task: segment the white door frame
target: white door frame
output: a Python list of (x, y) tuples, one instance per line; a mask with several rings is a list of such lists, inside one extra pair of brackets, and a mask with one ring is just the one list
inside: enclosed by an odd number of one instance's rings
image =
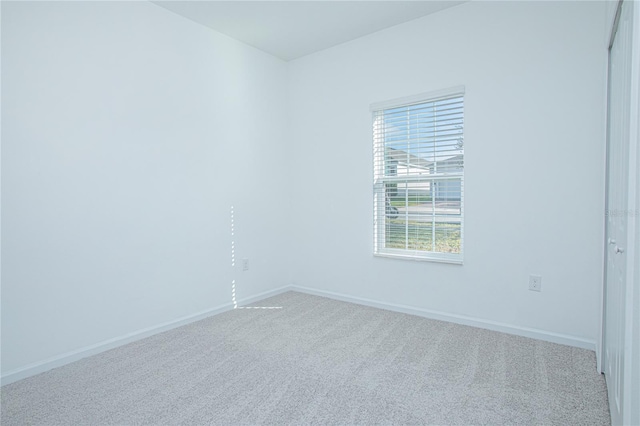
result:
[[(627, 238), (628, 258), (626, 272), (625, 323), (625, 341), (623, 371), (625, 377), (622, 393), (623, 402), (621, 416), (622, 424), (640, 424), (640, 353), (638, 341), (640, 337), (640, 326), (638, 322), (640, 305), (638, 301), (640, 296), (640, 134), (640, 3), (635, 2), (631, 18), (633, 24), (631, 68), (632, 77), (630, 99), (630, 126), (628, 184), (628, 215)], [(598, 371), (604, 372), (605, 364), (604, 360), (605, 326), (607, 303), (606, 297), (607, 255), (607, 242), (605, 240), (603, 292), (600, 331), (601, 340), (597, 353)], [(609, 180), (609, 123), (608, 116), (610, 77), (608, 72), (607, 78), (607, 201)], [(611, 35), (609, 47), (613, 44), (620, 12), (623, 0), (619, 0), (614, 25)], [(608, 54), (608, 71), (610, 70), (610, 55)]]
[(632, 69), (630, 121), (630, 142), (629, 185), (630, 203), (633, 214), (629, 221), (629, 233), (634, 242), (633, 248), (634, 254), (630, 253), (629, 262), (630, 266), (627, 271), (626, 330), (626, 347), (625, 372), (629, 380), (624, 390), (626, 399), (623, 417), (624, 424), (631, 424), (640, 425), (640, 2), (635, 1), (632, 19), (633, 24), (632, 49)]

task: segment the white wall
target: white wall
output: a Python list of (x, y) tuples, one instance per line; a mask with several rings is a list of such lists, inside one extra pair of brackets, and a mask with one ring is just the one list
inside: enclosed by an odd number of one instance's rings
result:
[[(471, 2), (296, 60), (289, 67), (290, 148), (294, 159), (292, 172), (294, 221), (298, 242), (292, 254), (294, 284), (333, 293), (496, 322), (562, 336), (593, 348), (598, 331), (602, 273), (604, 190), (605, 4), (593, 2)], [(465, 256), (464, 266), (373, 258), (372, 178), (371, 103), (465, 84)], [(539, 274), (543, 277), (541, 293), (528, 291), (528, 274)]]
[(236, 273), (239, 299), (286, 284), (286, 264), (280, 255), (285, 240), (281, 238), (287, 203), (284, 181), (286, 63), (147, 2), (2, 2), (2, 375), (42, 361), (231, 302), (231, 265), (230, 206), (235, 205), (237, 258), (249, 257), (251, 270)]
[[(605, 5), (591, 2), (472, 2), (365, 37), (287, 64), (149, 3), (96, 2), (2, 3), (2, 375), (51, 358), (229, 303), (231, 278), (237, 278), (239, 299), (290, 283), (329, 292), (556, 333), (590, 344), (597, 338), (601, 288), (604, 197), (604, 136)], [(372, 157), (369, 103), (462, 84), (466, 86), (465, 265), (459, 266), (372, 257)], [(229, 211), (232, 204), (236, 212), (236, 258), (250, 258), (251, 270), (243, 273), (230, 267)], [(530, 273), (543, 275), (542, 293), (526, 290)]]

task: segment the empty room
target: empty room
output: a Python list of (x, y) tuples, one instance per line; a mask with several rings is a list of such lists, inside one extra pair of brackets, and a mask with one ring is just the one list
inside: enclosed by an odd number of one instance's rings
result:
[(640, 4), (635, 1), (1, 1), (1, 424), (6, 425), (170, 425), (303, 424), (368, 425), (640, 425)]

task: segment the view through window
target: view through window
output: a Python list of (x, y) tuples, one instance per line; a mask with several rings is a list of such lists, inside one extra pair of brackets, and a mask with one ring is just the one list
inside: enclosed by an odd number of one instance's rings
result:
[(374, 163), (374, 252), (379, 255), (462, 262), (463, 211), (464, 123), (463, 87), (446, 91), (372, 105), (373, 117)]

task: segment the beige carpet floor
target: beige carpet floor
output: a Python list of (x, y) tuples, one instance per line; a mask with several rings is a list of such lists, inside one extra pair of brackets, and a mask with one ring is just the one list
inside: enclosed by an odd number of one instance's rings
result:
[(6, 386), (1, 389), (1, 425), (164, 425), (303, 424), (560, 425), (606, 425), (610, 422), (604, 377), (596, 372), (595, 354), (591, 351), (332, 300), (289, 291), (259, 304), (284, 307), (272, 310), (244, 309), (231, 311), (198, 322), (141, 340)]

